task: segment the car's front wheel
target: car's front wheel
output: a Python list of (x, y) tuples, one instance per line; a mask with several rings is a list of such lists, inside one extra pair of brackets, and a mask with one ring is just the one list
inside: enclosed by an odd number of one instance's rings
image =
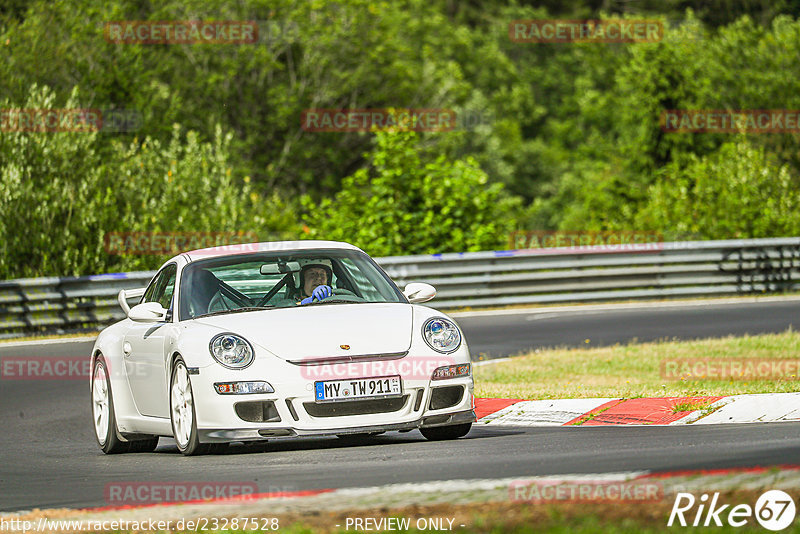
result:
[(102, 356), (98, 356), (94, 363), (92, 379), (92, 390), (91, 394), (93, 419), (96, 439), (102, 451), (107, 454), (130, 452), (152, 452), (157, 446), (159, 437), (155, 436), (142, 435), (141, 439), (122, 441), (118, 436), (112, 391), (106, 363)]
[(185, 363), (180, 359), (175, 362), (172, 370), (170, 386), (170, 414), (174, 439), (181, 453), (188, 456), (207, 453), (209, 449), (208, 445), (200, 443), (196, 422), (193, 394), (188, 372)]
[(432, 441), (456, 439), (466, 435), (470, 430), (473, 423), (466, 423), (462, 424), (427, 428), (420, 428), (420, 431), (425, 438)]
[(101, 355), (95, 360), (92, 378), (92, 412), (96, 439), (102, 451), (107, 454), (112, 454), (126, 452), (129, 448), (129, 444), (118, 439), (110, 382), (105, 361)]

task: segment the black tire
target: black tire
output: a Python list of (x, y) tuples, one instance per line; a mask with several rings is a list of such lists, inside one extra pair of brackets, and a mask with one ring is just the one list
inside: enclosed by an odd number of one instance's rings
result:
[(432, 441), (447, 440), (457, 439), (466, 435), (471, 430), (472, 423), (465, 423), (454, 425), (426, 428), (420, 428), (420, 431), (425, 438)]
[[(196, 422), (196, 414), (194, 406), (192, 390), (185, 364), (182, 359), (178, 359), (173, 366), (171, 375), (169, 391), (170, 405), (170, 416), (173, 433), (174, 438), (180, 452), (185, 456), (189, 456), (206, 454), (210, 448), (210, 444), (200, 443)], [(187, 385), (192, 401), (190, 406), (184, 405), (184, 409), (190, 409), (191, 413), (191, 421), (188, 439), (184, 445), (179, 438), (176, 430), (173, 389), (176, 387), (176, 379), (178, 379), (178, 373), (186, 373)]]
[[(115, 454), (128, 452), (130, 448), (130, 442), (120, 440), (118, 436), (118, 431), (114, 411), (113, 394), (105, 360), (102, 356), (98, 356), (94, 363), (92, 371), (92, 387), (90, 391), (90, 398), (92, 409), (92, 415), (95, 426), (95, 437), (98, 444), (102, 451), (106, 454)], [(104, 425), (106, 429), (104, 437), (98, 436), (101, 432), (97, 430), (98, 423), (98, 419), (100, 415), (99, 410), (104, 410), (103, 406), (99, 405), (95, 396), (95, 387), (100, 388), (105, 388), (106, 394), (108, 412), (105, 415)], [(103, 375), (99, 377), (98, 372)]]

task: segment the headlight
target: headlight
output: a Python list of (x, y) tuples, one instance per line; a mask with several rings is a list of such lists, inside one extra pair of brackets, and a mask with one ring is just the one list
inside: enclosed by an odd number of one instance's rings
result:
[(461, 343), (461, 336), (460, 332), (454, 323), (441, 317), (428, 319), (423, 326), (423, 337), (428, 345), (433, 349), (442, 353), (450, 353), (458, 349)]
[(242, 369), (250, 365), (254, 358), (254, 352), (251, 345), (243, 337), (230, 333), (223, 333), (215, 336), (211, 341), (209, 346), (211, 354), (215, 360), (225, 367), (232, 369)]

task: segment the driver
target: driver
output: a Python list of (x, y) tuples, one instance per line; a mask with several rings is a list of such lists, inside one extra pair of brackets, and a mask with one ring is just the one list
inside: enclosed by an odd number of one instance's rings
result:
[(301, 266), (300, 277), (301, 300), (297, 303), (301, 305), (309, 304), (314, 301), (321, 301), (332, 295), (332, 289), (330, 285), (332, 281), (332, 265), (330, 260), (324, 259), (308, 259), (299, 261)]

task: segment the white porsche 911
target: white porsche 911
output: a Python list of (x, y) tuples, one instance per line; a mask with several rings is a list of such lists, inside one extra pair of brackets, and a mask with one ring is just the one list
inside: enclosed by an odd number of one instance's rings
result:
[[(97, 443), (105, 453), (154, 450), (160, 436), (173, 437), (183, 455), (200, 454), (225, 447), (229, 442), (315, 435), (362, 436), (417, 429), (428, 439), (453, 439), (466, 435), (475, 419), (469, 349), (458, 326), (441, 312), (416, 304), (432, 299), (436, 289), (425, 283), (409, 283), (402, 292), (368, 254), (345, 242), (303, 241), (249, 244), (198, 250), (177, 255), (162, 266), (146, 288), (119, 292), (119, 301), (128, 317), (100, 332), (92, 351), (91, 402)], [(130, 308), (126, 299), (141, 296), (140, 303)]]

